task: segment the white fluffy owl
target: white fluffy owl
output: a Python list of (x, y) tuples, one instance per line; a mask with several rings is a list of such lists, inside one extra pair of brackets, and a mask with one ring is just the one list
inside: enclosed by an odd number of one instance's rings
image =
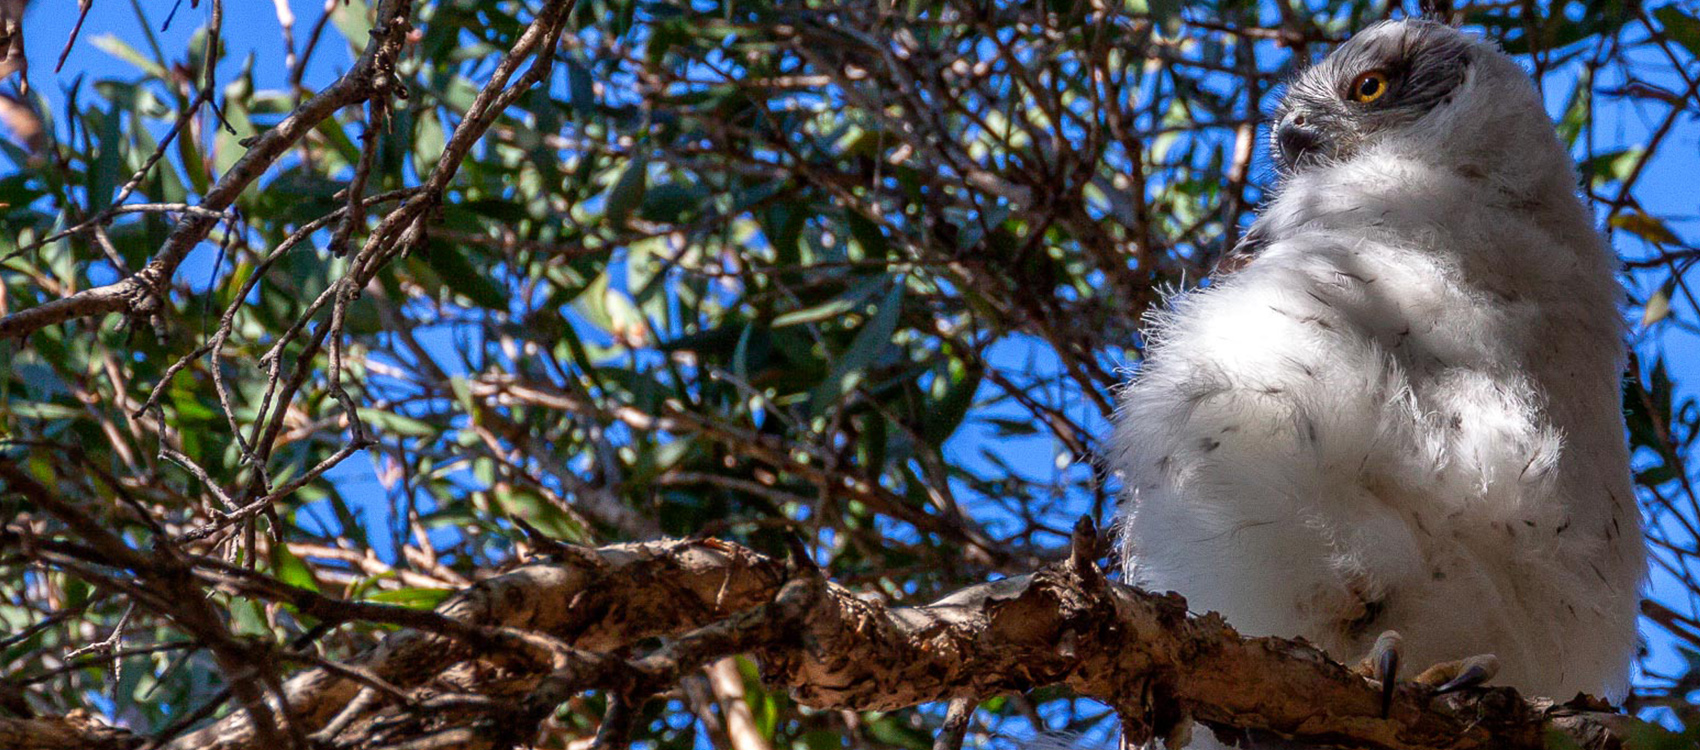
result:
[(1577, 193), (1577, 174), (1525, 72), (1494, 46), (1441, 24), (1407, 19), (1369, 27), (1296, 79), (1277, 112), (1273, 140), (1283, 166), (1281, 185), (1248, 234), (1255, 251), (1242, 266), (1204, 288), (1177, 296), (1151, 324), (1146, 362), (1121, 397), (1113, 460), (1126, 481), (1120, 545), (1136, 585), (1184, 594), (1194, 611), (1216, 610), (1245, 634), (1301, 636), (1343, 661), (1363, 657), (1384, 630), (1401, 632), (1403, 663), (1421, 665), (1493, 653), (1501, 665), (1495, 681), (1530, 694), (1569, 698), (1578, 691), (1622, 697), (1636, 640), (1637, 589), (1645, 564), (1618, 390), (1625, 355), (1614, 262)]

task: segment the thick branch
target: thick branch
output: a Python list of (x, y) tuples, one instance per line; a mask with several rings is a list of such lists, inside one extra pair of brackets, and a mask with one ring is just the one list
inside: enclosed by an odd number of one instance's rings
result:
[[(562, 547), (559, 561), (531, 564), (469, 588), (438, 609), (440, 614), (470, 624), (543, 633), (564, 648), (555, 666), (541, 668), (440, 635), (399, 632), (359, 661), (363, 672), (421, 696), (414, 707), (357, 698), (361, 684), (320, 670), (290, 680), (291, 716), (312, 731), (321, 730), (344, 706), (360, 706), (362, 715), (338, 718), (338, 741), (460, 738), (474, 747), (505, 747), (558, 698), (593, 689), (644, 699), (686, 671), (726, 653), (753, 652), (768, 679), (808, 705), (880, 711), (926, 702), (969, 699), (1060, 683), (1117, 709), (1134, 735), (1184, 735), (1189, 717), (1218, 728), (1385, 750), (1542, 748), (1548, 730), (1565, 734), (1586, 748), (1618, 748), (1628, 719), (1595, 704), (1526, 700), (1503, 688), (1433, 699), (1419, 687), (1401, 687), (1388, 719), (1381, 718), (1375, 686), (1301, 641), (1242, 637), (1215, 615), (1192, 616), (1178, 596), (1145, 593), (1104, 579), (1081, 555), (1028, 576), (975, 586), (922, 608), (892, 608), (733, 544), (707, 539), (614, 546), (592, 551)], [(170, 748), (230, 749), (256, 746), (245, 715), (236, 714), (171, 744)], [(656, 635), (676, 638), (660, 650), (630, 662), (609, 656)], [(466, 666), (474, 661), (504, 664), (499, 678)]]
[[(511, 627), (551, 634), (585, 651), (608, 653), (645, 638), (703, 626), (771, 600), (784, 582), (783, 565), (734, 545), (705, 540), (608, 547), (557, 563), (529, 565), (471, 586), (437, 608), (441, 615), (470, 624)], [(370, 673), (402, 688), (415, 688), (475, 655), (469, 645), (441, 635), (407, 631), (391, 636), (358, 662)], [(358, 694), (361, 685), (316, 669), (291, 679), (286, 686), (292, 717), (312, 732), (321, 728)], [(172, 750), (231, 750), (256, 747), (252, 730), (243, 714), (234, 714), (213, 725), (170, 743)], [(542, 682), (543, 672), (528, 675), (528, 689)]]
[(24, 750), (132, 750), (142, 744), (142, 739), (123, 729), (104, 724), (85, 712), (76, 711), (64, 717), (16, 718), (0, 717), (0, 747)]

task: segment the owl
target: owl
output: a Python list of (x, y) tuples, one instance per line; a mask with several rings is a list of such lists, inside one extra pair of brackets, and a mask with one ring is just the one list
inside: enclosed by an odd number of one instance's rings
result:
[(1626, 353), (1615, 260), (1578, 195), (1578, 175), (1526, 72), (1492, 44), (1433, 21), (1410, 19), (1370, 26), (1295, 78), (1273, 117), (1271, 145), (1279, 165), (1278, 184), (1249, 231), (1235, 270), (1173, 298), (1148, 321), (1146, 359), (1120, 394), (1110, 461), (1123, 480), (1117, 541), (1133, 584), (1181, 593), (1195, 611), (1217, 610), (1244, 634), (1305, 638), (1339, 660), (1353, 661), (1382, 645), (1379, 664), (1497, 663), (1495, 682), (1530, 694), (1569, 698), (1579, 691), (1621, 698), (1636, 642), (1637, 591), (1646, 565), (1619, 394)]

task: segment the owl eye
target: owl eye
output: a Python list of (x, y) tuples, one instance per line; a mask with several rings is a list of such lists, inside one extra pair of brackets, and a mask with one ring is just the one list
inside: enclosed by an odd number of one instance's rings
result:
[(1351, 100), (1358, 103), (1370, 103), (1382, 97), (1388, 89), (1388, 79), (1385, 73), (1379, 70), (1372, 70), (1360, 74), (1353, 80), (1349, 89), (1348, 95)]

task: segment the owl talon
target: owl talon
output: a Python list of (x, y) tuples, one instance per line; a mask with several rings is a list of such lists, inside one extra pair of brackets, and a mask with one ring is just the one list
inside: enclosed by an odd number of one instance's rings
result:
[[(1435, 664), (1410, 681), (1429, 688), (1432, 695), (1441, 695), (1485, 684), (1495, 676), (1500, 666), (1498, 658), (1492, 654), (1482, 654), (1462, 659)], [(1353, 668), (1354, 673), (1379, 682), (1381, 718), (1388, 718), (1398, 683), (1398, 671), (1401, 660), (1402, 637), (1396, 630), (1386, 630), (1378, 636), (1368, 655)]]
[(1480, 686), (1492, 679), (1499, 669), (1499, 659), (1494, 654), (1482, 654), (1463, 659), (1434, 665), (1415, 678), (1414, 682), (1431, 686), (1435, 695), (1450, 693), (1467, 688)]
[(1402, 640), (1400, 634), (1394, 630), (1387, 630), (1379, 635), (1371, 650), (1354, 671), (1379, 683), (1381, 692), (1380, 715), (1384, 719), (1389, 715), (1392, 701), (1397, 687), (1397, 678)]
[(1401, 637), (1397, 631), (1389, 630), (1379, 635), (1370, 655), (1376, 658), (1376, 676), (1382, 683), (1381, 693), (1380, 716), (1385, 719), (1389, 714), (1396, 688), (1400, 655)]

